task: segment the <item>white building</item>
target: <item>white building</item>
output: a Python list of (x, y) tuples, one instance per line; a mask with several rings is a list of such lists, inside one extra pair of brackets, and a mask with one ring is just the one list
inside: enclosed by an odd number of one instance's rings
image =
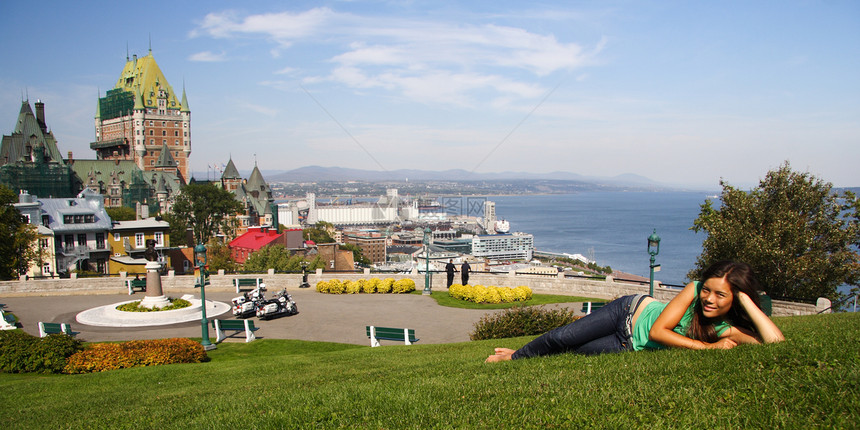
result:
[(509, 234), (487, 235), (480, 235), (472, 237), (472, 255), (476, 257), (491, 259), (510, 260), (531, 260), (534, 252), (534, 240), (533, 235), (519, 232)]

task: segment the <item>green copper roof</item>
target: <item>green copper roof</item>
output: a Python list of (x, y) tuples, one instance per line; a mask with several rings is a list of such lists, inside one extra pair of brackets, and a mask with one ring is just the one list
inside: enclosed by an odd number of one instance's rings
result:
[(179, 100), (150, 52), (148, 55), (140, 58), (136, 57), (127, 61), (116, 84), (115, 88), (135, 94), (134, 104), (136, 109), (139, 102), (147, 108), (157, 108), (158, 91), (165, 91), (167, 99), (167, 109), (183, 110), (183, 103)]

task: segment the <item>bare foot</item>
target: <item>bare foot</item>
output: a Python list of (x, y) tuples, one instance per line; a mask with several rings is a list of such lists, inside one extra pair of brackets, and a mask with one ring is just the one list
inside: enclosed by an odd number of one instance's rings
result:
[(493, 362), (508, 361), (512, 359), (512, 354), (516, 351), (508, 348), (495, 348), (494, 355), (490, 355), (484, 362)]

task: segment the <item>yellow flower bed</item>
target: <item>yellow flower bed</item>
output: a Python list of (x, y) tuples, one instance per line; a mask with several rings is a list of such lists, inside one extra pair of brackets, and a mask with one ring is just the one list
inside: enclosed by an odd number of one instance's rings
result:
[(486, 303), (490, 304), (526, 301), (532, 298), (532, 290), (526, 286), (519, 286), (514, 288), (506, 287), (475, 285), (469, 285), (453, 284), (449, 289), (449, 293), (452, 297), (477, 303)]
[(321, 281), (316, 284), (316, 288), (318, 292), (332, 294), (383, 293), (396, 293), (400, 294), (415, 291), (415, 282), (410, 279), (401, 279), (396, 281), (392, 278), (379, 279), (379, 278), (366, 279), (345, 281), (334, 279), (327, 281)]

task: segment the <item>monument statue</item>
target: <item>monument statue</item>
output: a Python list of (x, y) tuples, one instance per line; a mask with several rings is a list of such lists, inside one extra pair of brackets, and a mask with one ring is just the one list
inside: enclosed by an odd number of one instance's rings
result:
[(157, 242), (153, 239), (147, 239), (145, 243), (146, 245), (146, 249), (144, 254), (146, 261), (158, 261), (158, 256), (157, 252), (155, 248)]

